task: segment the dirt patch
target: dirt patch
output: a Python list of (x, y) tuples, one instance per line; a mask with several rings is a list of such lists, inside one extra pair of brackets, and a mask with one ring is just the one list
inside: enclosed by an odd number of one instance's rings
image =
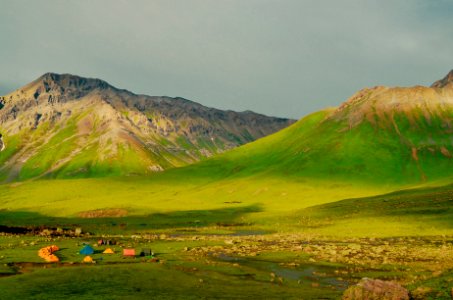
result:
[(448, 158), (451, 158), (452, 156), (450, 152), (449, 153), (448, 149), (443, 146), (440, 149), (440, 150), (442, 154), (443, 155)]
[(124, 217), (128, 215), (128, 211), (125, 209), (114, 208), (112, 209), (102, 209), (87, 211), (81, 212), (77, 215), (82, 218), (93, 218), (114, 217)]
[(413, 147), (412, 148), (412, 157), (414, 161), (418, 161), (417, 149)]

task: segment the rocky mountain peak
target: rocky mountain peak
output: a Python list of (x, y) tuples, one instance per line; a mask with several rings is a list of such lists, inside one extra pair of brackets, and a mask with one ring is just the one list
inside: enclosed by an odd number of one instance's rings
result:
[(85, 96), (89, 93), (96, 90), (117, 90), (112, 86), (103, 80), (92, 78), (86, 78), (69, 74), (46, 73), (37, 79), (23, 87), (16, 90), (6, 96), (2, 97), (3, 103), (8, 102), (12, 102), (33, 100), (38, 102), (43, 101), (51, 104), (59, 102), (66, 102), (70, 100), (78, 99)]
[(453, 84), (453, 68), (444, 78), (435, 82), (430, 86), (433, 88), (443, 88), (449, 85)]
[[(453, 87), (453, 69), (449, 74), (429, 87), (419, 85), (411, 87), (392, 87), (378, 86), (371, 88), (366, 88), (361, 90), (356, 93), (335, 110), (329, 118), (338, 121), (347, 121), (348, 128), (352, 128), (360, 125), (363, 121), (367, 121), (374, 126), (381, 128), (394, 126), (395, 118), (405, 118), (413, 126), (423, 126), (416, 122), (424, 122), (431, 125), (431, 120), (436, 119), (443, 121), (442, 126), (450, 128), (451, 118), (445, 115), (445, 111), (449, 111), (453, 106), (453, 93), (450, 87)], [(441, 92), (437, 89), (443, 89)]]
[(47, 73), (38, 78), (38, 79), (33, 87), (34, 91), (34, 98), (37, 98), (41, 94), (49, 94), (57, 97), (63, 95), (75, 98), (81, 97), (94, 90), (104, 90), (113, 87), (103, 80), (98, 79), (81, 77), (70, 74), (65, 74)]
[(41, 81), (43, 85), (50, 87), (58, 87), (64, 89), (79, 89), (83, 90), (104, 89), (111, 87), (108, 83), (102, 80), (94, 78), (85, 78), (70, 74), (46, 73), (39, 78), (38, 77), (38, 81)]

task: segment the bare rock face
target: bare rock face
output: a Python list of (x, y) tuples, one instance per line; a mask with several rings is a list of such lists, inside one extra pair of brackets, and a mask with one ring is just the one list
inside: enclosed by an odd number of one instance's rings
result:
[(363, 278), (358, 284), (350, 287), (344, 292), (342, 299), (345, 300), (409, 300), (409, 295), (408, 290), (403, 287), (397, 283), (385, 281), (374, 279)]
[(448, 85), (452, 85), (453, 87), (453, 70), (451, 70), (444, 78), (435, 82), (430, 86), (433, 88), (443, 88), (447, 86)]
[[(408, 119), (412, 126), (420, 126), (416, 123), (429, 123), (438, 116), (446, 122), (441, 126), (452, 128), (453, 126), (450, 110), (453, 105), (453, 70), (442, 79), (435, 82), (429, 87), (422, 86), (406, 87), (395, 87), (377, 86), (370, 88), (365, 88), (357, 92), (335, 110), (329, 118), (338, 121), (347, 121), (350, 129), (366, 122), (370, 123), (373, 127), (387, 128), (391, 128), (395, 126), (395, 120), (401, 116)], [(421, 116), (417, 117), (418, 112)]]
[(5, 148), (5, 143), (4, 143), (2, 135), (0, 133), (0, 152), (4, 150), (6, 147)]

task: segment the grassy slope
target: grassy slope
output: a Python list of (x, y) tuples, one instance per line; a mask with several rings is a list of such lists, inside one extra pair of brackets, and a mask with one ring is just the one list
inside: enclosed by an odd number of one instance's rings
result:
[[(326, 119), (333, 111), (325, 110), (310, 115), (282, 131), (198, 164), (171, 172), (170, 177), (186, 178), (189, 173), (191, 177), (206, 177), (213, 179), (256, 177), (292, 177), (298, 180), (302, 178), (315, 178), (378, 185), (405, 186), (444, 178), (451, 175), (453, 160), (445, 152), (453, 153), (453, 147), (445, 123), (453, 112), (445, 111), (426, 119), (422, 111), (412, 111), (410, 116), (402, 113), (392, 115), (390, 122), (388, 116), (375, 117), (374, 123), (366, 120), (357, 126), (350, 128), (346, 121)], [(94, 142), (50, 176), (56, 178), (87, 177), (99, 177), (149, 173), (141, 166), (150, 165), (150, 160), (169, 168), (167, 160), (178, 166), (177, 154), (162, 152), (157, 156), (138, 145), (130, 144), (118, 150), (116, 156), (104, 161), (97, 159), (99, 152)], [(26, 162), (21, 171), (19, 179), (27, 179), (42, 174), (53, 163), (69, 155), (76, 147), (77, 122), (85, 116), (79, 116), (72, 119), (62, 128)], [(193, 146), (182, 138), (178, 138), (179, 146), (191, 150)], [(37, 131), (32, 134), (34, 138), (42, 132), (46, 124), (41, 124)], [(0, 153), (0, 161), (10, 157), (10, 152)], [(13, 149), (20, 149), (19, 145), (12, 143)], [(86, 144), (97, 137), (91, 135)], [(204, 145), (209, 149), (214, 145)]]
[(332, 234), (350, 236), (362, 236), (366, 235), (379, 236), (418, 235), (429, 234), (434, 235), (453, 234), (453, 185), (452, 185), (404, 190), (378, 196), (363, 198), (349, 199), (312, 207), (299, 211), (293, 215), (292, 223), (298, 220), (309, 230), (321, 234)]
[[(209, 211), (231, 210), (231, 221), (239, 222), (243, 220), (270, 228), (277, 222), (285, 225), (282, 230), (300, 230), (301, 220), (284, 221), (296, 211), (309, 207), (349, 198), (363, 197), (381, 194), (420, 183), (420, 164), (429, 179), (442, 177), (448, 182), (451, 160), (434, 153), (420, 151), (418, 164), (412, 159), (409, 147), (390, 131), (373, 129), (368, 123), (338, 135), (341, 125), (333, 122), (322, 122), (330, 112), (326, 110), (311, 115), (280, 132), (206, 161), (187, 167), (173, 170), (147, 178), (138, 177), (71, 180), (43, 180), (0, 186), (1, 208), (11, 212), (27, 211), (46, 216), (73, 218), (80, 212), (98, 209), (117, 208), (125, 209), (133, 216), (162, 214), (178, 215), (190, 224), (199, 219), (205, 220), (204, 224), (215, 224), (216, 213), (209, 217)], [(442, 143), (442, 136), (437, 134), (436, 125), (432, 122), (430, 132), (430, 139)], [(403, 131), (404, 125), (400, 120), (400, 131), (408, 138), (416, 134), (409, 128)], [(411, 234), (415, 232), (409, 224), (403, 231)], [(377, 227), (382, 222), (376, 221)], [(415, 140), (411, 143), (422, 143)]]
[[(81, 224), (84, 228), (97, 232), (145, 231), (152, 229), (173, 230), (179, 228), (214, 226), (221, 224), (249, 224), (245, 227), (253, 230), (288, 231), (295, 231), (318, 235), (355, 236), (388, 236), (453, 234), (452, 212), (453, 186), (430, 187), (365, 198), (362, 195), (378, 194), (384, 191), (360, 188), (349, 185), (338, 185), (320, 182), (284, 182), (276, 180), (255, 180), (247, 179), (218, 182), (201, 186), (196, 181), (183, 183), (135, 178), (115, 179), (94, 179), (39, 181), (0, 187), (2, 208), (0, 216), (4, 225), (35, 225), (39, 224), (60, 225)], [(113, 218), (82, 219), (77, 216), (79, 212), (110, 208), (126, 209), (130, 215), (119, 219)], [(339, 201), (352, 196), (357, 199)]]
[(260, 212), (256, 214), (263, 217), (284, 214), (299, 209), (336, 200), (340, 200), (352, 196), (360, 196), (364, 194), (378, 194), (383, 190), (358, 188), (345, 184), (332, 184), (327, 182), (317, 181), (288, 182), (277, 178), (257, 179), (236, 179), (220, 181), (207, 182), (195, 179), (183, 181), (175, 179), (157, 177), (153, 179), (132, 177), (128, 178), (111, 178), (60, 180), (42, 180), (18, 184), (0, 185), (0, 194), (1, 208), (12, 211), (27, 211), (36, 212), (44, 215), (60, 217), (75, 217), (79, 212), (98, 209), (115, 208), (125, 208), (133, 215), (157, 213), (168, 213), (197, 210), (203, 211), (229, 208), (240, 209), (254, 206), (259, 207)]
[[(254, 176), (270, 174), (287, 178), (316, 178), (378, 185), (407, 186), (440, 179), (452, 176), (453, 159), (441, 153), (441, 146), (453, 153), (453, 146), (449, 135), (439, 119), (431, 118), (429, 124), (422, 116), (422, 112), (413, 117), (418, 120), (415, 124), (402, 114), (394, 116), (397, 129), (387, 128), (383, 120), (384, 129), (365, 121), (360, 125), (347, 130), (348, 125), (341, 121), (324, 120), (331, 111), (325, 110), (310, 115), (293, 125), (275, 134), (231, 151), (224, 155), (189, 168), (194, 176), (199, 175), (223, 172), (220, 176), (227, 174), (234, 177)], [(417, 159), (413, 158), (412, 148), (417, 149)]]
[[(165, 167), (171, 167), (167, 160), (178, 163), (180, 158), (164, 151), (157, 155), (134, 143), (123, 143), (112, 147), (117, 153), (112, 155), (101, 148), (97, 140), (100, 134), (96, 131), (97, 121), (94, 121), (94, 129), (88, 134), (80, 134), (77, 124), (83, 120), (93, 118), (88, 111), (81, 114), (75, 115), (64, 123), (52, 127), (49, 122), (42, 122), (36, 130), (31, 131), (27, 130), (14, 135), (5, 137), (7, 146), (6, 150), (0, 153), (0, 164), (3, 164), (21, 150), (30, 146), (35, 151), (28, 151), (31, 155), (27, 156), (25, 163), (21, 167), (18, 176), (11, 179), (25, 180), (42, 176), (49, 178), (75, 178), (120, 176), (130, 174), (138, 174), (142, 175), (149, 174), (148, 165), (157, 163)], [(4, 169), (0, 174), (0, 179), (4, 180), (8, 178), (8, 170)], [(60, 165), (58, 161), (63, 161), (68, 157), (72, 158)]]

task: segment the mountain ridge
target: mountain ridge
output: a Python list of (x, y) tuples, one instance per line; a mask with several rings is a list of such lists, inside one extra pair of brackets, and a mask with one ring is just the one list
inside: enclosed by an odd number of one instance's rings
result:
[(267, 135), (287, 126), (295, 121), (288, 119), (271, 117), (249, 112), (224, 111), (207, 107), (192, 101), (176, 97), (138, 95), (128, 91), (115, 88), (103, 80), (87, 78), (66, 74), (47, 73), (37, 79), (9, 94), (1, 97), (3, 105), (0, 111), (0, 127), (5, 139), (6, 149), (0, 157), (0, 173), (6, 174), (7, 180), (32, 178), (38, 176), (54, 177), (126, 175), (131, 174), (145, 174), (192, 163)]
[(445, 77), (435, 82), (430, 86), (433, 88), (443, 88), (447, 86), (448, 85), (452, 85), (453, 83), (453, 68)]
[(207, 161), (188, 167), (193, 175), (198, 171), (201, 177), (203, 172), (210, 173), (218, 169), (229, 178), (239, 177), (274, 176), (297, 180), (306, 178), (370, 184), (403, 186), (424, 183), (452, 177), (453, 157), (453, 85), (446, 84), (439, 87), (387, 87), (379, 86), (358, 91), (338, 107), (315, 112), (303, 118), (294, 124), (274, 134), (238, 148)]

